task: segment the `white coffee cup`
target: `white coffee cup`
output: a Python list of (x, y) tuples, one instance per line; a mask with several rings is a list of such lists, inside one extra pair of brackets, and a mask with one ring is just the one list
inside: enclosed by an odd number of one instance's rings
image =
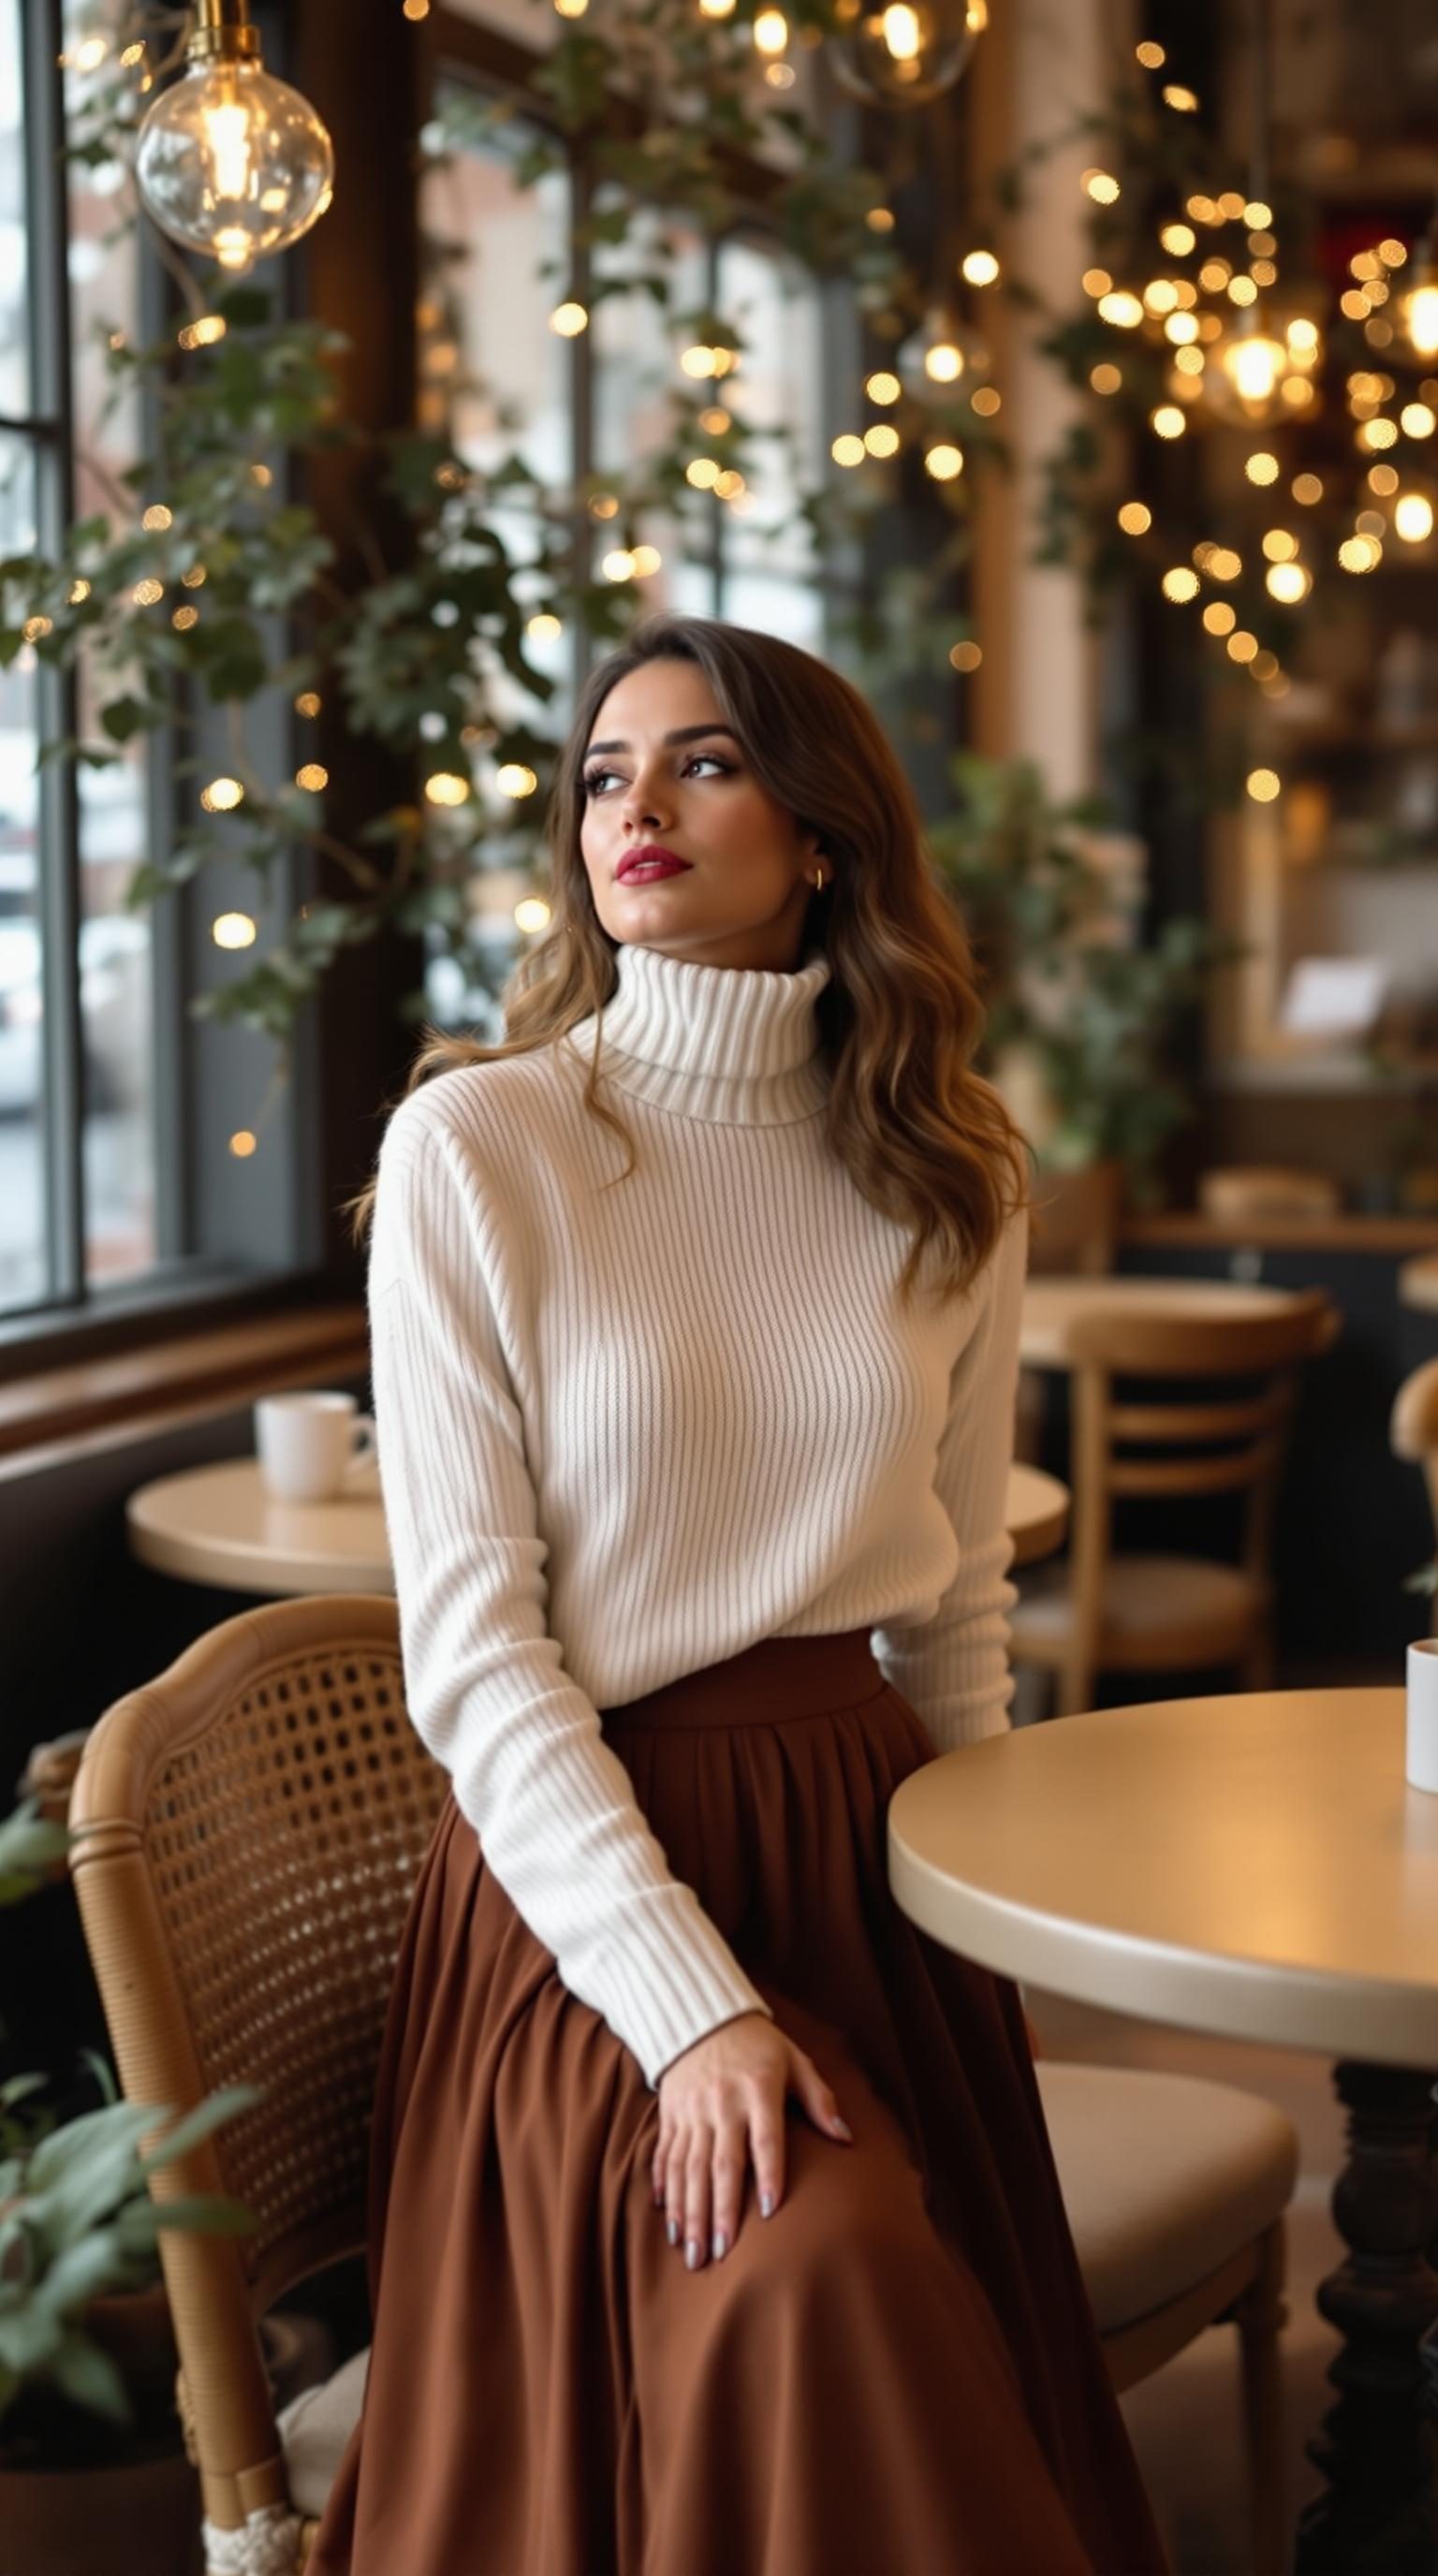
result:
[(1412, 1786), (1438, 1793), (1438, 1636), (1410, 1642), (1407, 1654), (1406, 1740), (1406, 1778)]
[(314, 1502), (334, 1498), (343, 1490), (353, 1470), (376, 1459), (374, 1418), (359, 1412), (355, 1396), (342, 1392), (297, 1390), (257, 1400), (254, 1410), (257, 1453), (265, 1486), (274, 1498), (292, 1502)]

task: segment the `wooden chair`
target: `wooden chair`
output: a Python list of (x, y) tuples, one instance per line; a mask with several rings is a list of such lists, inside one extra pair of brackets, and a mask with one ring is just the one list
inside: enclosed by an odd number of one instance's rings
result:
[[(1116, 1161), (1108, 1161), (1070, 1172), (1038, 1171), (1032, 1180), (1028, 1269), (1031, 1275), (1111, 1275), (1114, 1265), (1123, 1197), (1123, 1169)], [(1017, 1461), (1040, 1464), (1048, 1392), (1043, 1372), (1025, 1368), (1020, 1374), (1017, 1396), (1014, 1453)]]
[(1323, 1218), (1342, 1212), (1342, 1192), (1331, 1175), (1299, 1168), (1254, 1165), (1209, 1169), (1199, 1181), (1199, 1205), (1203, 1214), (1226, 1226), (1270, 1218)]
[[(410, 1894), (447, 1783), (406, 1719), (395, 1601), (360, 1595), (298, 1599), (247, 1611), (211, 1630), (156, 1680), (115, 1703), (90, 1736), (72, 1799), (74, 1885), (127, 2097), (184, 2110), (221, 2083), (260, 2082), (264, 2101), (154, 2178), (157, 2198), (222, 2187), (241, 2196), (260, 2221), (252, 2238), (160, 2237), (181, 2365), (181, 2406), (203, 2490), (208, 2576), (300, 2576), (331, 2481), (363, 2399), (365, 2352), (276, 2415), (257, 2340), (256, 2321), (288, 2288), (364, 2242), (368, 2118), (392, 1970)], [(1272, 2106), (1222, 2085), (1138, 2070), (1074, 2067), (1043, 2059), (1038, 2070), (1066, 2202), (1116, 2386), (1131, 2387), (1212, 2321), (1231, 2317), (1242, 2337), (1256, 2527), (1265, 2537), (1255, 2576), (1277, 2576), (1281, 2560), (1276, 2397), (1284, 2211), (1297, 2162), (1292, 2128)]]
[[(1400, 1387), (1392, 1411), (1390, 1429), (1391, 1448), (1398, 1457), (1419, 1464), (1424, 1472), (1433, 1513), (1436, 1549), (1438, 1545), (1438, 1358), (1421, 1365)], [(1438, 1636), (1438, 1594), (1433, 1595), (1433, 1633)]]
[[(1269, 1316), (1185, 1318), (1100, 1305), (1075, 1322), (1067, 1338), (1073, 1358), (1070, 1555), (1027, 1576), (1012, 1621), (1013, 1654), (1056, 1674), (1055, 1715), (1089, 1707), (1099, 1672), (1189, 1670), (1236, 1663), (1248, 1688), (1267, 1688), (1271, 1679), (1271, 1523), (1300, 1364), (1334, 1338), (1338, 1318), (1322, 1291), (1311, 1291)], [(1111, 1520), (1116, 1499), (1221, 1495), (1246, 1495), (1243, 1560), (1236, 1566), (1187, 1555), (1113, 1553)], [(1115, 1394), (1115, 1381), (1185, 1381), (1184, 1394), (1147, 1401)], [(1218, 1380), (1245, 1382), (1242, 1394), (1211, 1392)]]
[(1038, 1171), (1031, 1188), (1030, 1271), (1036, 1274), (1075, 1273), (1106, 1276), (1113, 1271), (1123, 1196), (1122, 1165), (1109, 1160), (1073, 1172)]

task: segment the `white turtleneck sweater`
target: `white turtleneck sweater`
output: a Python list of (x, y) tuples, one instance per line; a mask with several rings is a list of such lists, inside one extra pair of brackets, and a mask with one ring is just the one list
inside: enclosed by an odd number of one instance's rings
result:
[(379, 1452), (412, 1722), (446, 1770), (491, 1868), (573, 1992), (594, 2007), (636, 2055), (650, 2084), (691, 2043), (741, 2012), (769, 2009), (653, 1834), (597, 1714), (767, 1639), (871, 1628), (878, 1664), (945, 1750), (1008, 1724), (1006, 1480), (1011, 1450), (1025, 1225), (1017, 1218), (969, 1293), (900, 1305), (896, 1291), (911, 1235), (864, 1201), (822, 1138), (827, 1081), (813, 1008), (831, 970), (819, 957), (792, 973), (714, 968), (625, 944), (603, 1020), (602, 1065), (638, 1153), (638, 1170), (606, 1191), (624, 1148), (581, 1104), (593, 1019), (542, 1050), (432, 1078), (399, 1106), (383, 1138), (368, 1281)]

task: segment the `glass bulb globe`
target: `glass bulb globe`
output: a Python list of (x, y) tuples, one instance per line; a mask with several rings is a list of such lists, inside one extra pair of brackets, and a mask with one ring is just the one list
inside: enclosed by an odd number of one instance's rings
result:
[(149, 108), (139, 131), (134, 171), (142, 201), (161, 231), (185, 247), (212, 255), (227, 269), (244, 270), (258, 257), (288, 248), (310, 228), (331, 201), (334, 159), (330, 137), (306, 98), (250, 60), (194, 63)]
[(915, 400), (939, 408), (966, 397), (974, 387), (984, 383), (991, 366), (991, 351), (948, 307), (932, 307), (921, 324), (900, 347), (893, 363), (904, 387)]
[(858, 0), (840, 31), (831, 41), (830, 57), (836, 78), (852, 94), (867, 103), (891, 107), (927, 105), (954, 84), (966, 68), (988, 11), (973, 0)]
[(1322, 336), (1317, 325), (1300, 311), (1280, 311), (1271, 299), (1263, 299), (1239, 311), (1206, 350), (1206, 365), (1196, 381), (1203, 407), (1220, 417), (1259, 427), (1289, 417), (1299, 407), (1312, 410), (1317, 404), (1316, 376), (1322, 353)]

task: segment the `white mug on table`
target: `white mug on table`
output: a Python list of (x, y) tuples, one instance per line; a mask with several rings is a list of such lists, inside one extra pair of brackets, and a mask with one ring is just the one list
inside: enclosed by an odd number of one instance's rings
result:
[(263, 1482), (273, 1498), (293, 1502), (315, 1502), (334, 1498), (343, 1491), (354, 1468), (373, 1464), (377, 1454), (374, 1418), (359, 1412), (356, 1397), (343, 1392), (297, 1391), (262, 1398), (254, 1404), (256, 1444)]

